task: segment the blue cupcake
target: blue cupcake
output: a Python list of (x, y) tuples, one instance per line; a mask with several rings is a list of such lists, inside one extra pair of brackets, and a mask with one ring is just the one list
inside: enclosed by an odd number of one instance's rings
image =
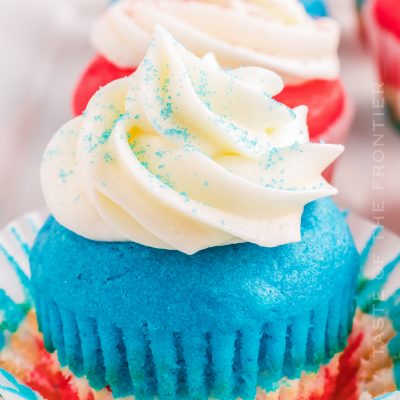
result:
[(111, 388), (115, 397), (134, 395), (136, 399), (232, 398), (253, 399), (257, 388), (267, 391), (278, 389), (282, 378), (297, 378), (305, 371), (315, 371), (345, 346), (354, 313), (355, 286), (360, 261), (344, 217), (330, 199), (320, 199), (336, 193), (320, 174), (342, 151), (342, 146), (309, 143), (305, 108), (290, 109), (272, 99), (282, 88), (280, 77), (269, 71), (251, 67), (225, 72), (211, 55), (199, 60), (159, 27), (145, 59), (134, 75), (107, 85), (92, 98), (84, 115), (65, 125), (50, 142), (43, 160), (41, 176), (45, 198), (52, 215), (40, 232), (31, 255), (32, 283), (40, 328), (49, 351), (56, 350), (61, 364), (68, 367), (78, 376), (86, 376), (94, 389)]
[(57, 349), (60, 363), (69, 366), (77, 376), (86, 375), (94, 388), (99, 389), (109, 385), (117, 397), (134, 393), (138, 399), (156, 396), (163, 399), (184, 398), (232, 398), (254, 399), (256, 386), (269, 390), (277, 389), (276, 383), (283, 377), (296, 378), (304, 371), (313, 371), (345, 347), (354, 313), (354, 294), (359, 262), (358, 256), (344, 218), (331, 200), (321, 200), (308, 205), (303, 215), (302, 242), (269, 248), (247, 243), (210, 248), (189, 256), (177, 251), (155, 249), (134, 243), (109, 243), (89, 241), (64, 228), (52, 218), (48, 220), (37, 239), (31, 259), (35, 297), (40, 327), (49, 351)]

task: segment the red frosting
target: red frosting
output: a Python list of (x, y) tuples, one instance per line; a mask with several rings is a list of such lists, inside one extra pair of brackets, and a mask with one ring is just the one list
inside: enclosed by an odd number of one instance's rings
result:
[(378, 22), (382, 27), (390, 31), (396, 35), (400, 40), (400, 0), (376, 0), (375, 5), (374, 11)]
[(128, 76), (136, 69), (122, 69), (117, 67), (102, 56), (98, 55), (92, 61), (87, 68), (79, 81), (74, 93), (72, 106), (74, 115), (79, 115), (83, 113), (90, 99), (99, 88), (114, 80)]
[(292, 108), (301, 105), (305, 105), (309, 107), (308, 120), (308, 124), (311, 141), (319, 141), (319, 136), (325, 132), (336, 120), (340, 116), (344, 109), (345, 103), (345, 94), (344, 89), (340, 80), (315, 80), (297, 85), (289, 85), (275, 98), (279, 101)]

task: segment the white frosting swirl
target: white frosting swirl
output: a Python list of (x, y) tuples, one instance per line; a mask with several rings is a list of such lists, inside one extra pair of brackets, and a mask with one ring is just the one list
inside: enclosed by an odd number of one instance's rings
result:
[(256, 67), (243, 68), (227, 72), (220, 68), (211, 54), (200, 59), (190, 53), (161, 28), (157, 28), (154, 39), (143, 62), (132, 76), (112, 82), (93, 96), (84, 115), (69, 122), (51, 140), (42, 162), (41, 177), (45, 198), (51, 212), (59, 222), (71, 230), (87, 238), (103, 241), (133, 241), (158, 248), (175, 249), (190, 254), (208, 247), (246, 241), (265, 246), (273, 246), (300, 240), (300, 222), (304, 204), (336, 192), (321, 176), (321, 172), (343, 151), (342, 146), (310, 143), (306, 123), (306, 107), (292, 110), (271, 98), (283, 88), (283, 82), (275, 73)]
[(137, 67), (145, 55), (155, 24), (161, 25), (198, 57), (212, 51), (222, 66), (233, 68), (250, 65), (263, 67), (275, 71), (287, 82), (295, 82), (313, 79), (336, 79), (339, 74), (339, 64), (337, 53), (340, 31), (337, 22), (328, 18), (313, 20), (306, 12), (298, 0), (167, 0), (123, 0), (110, 7), (96, 23), (92, 32), (92, 42), (97, 51), (119, 67)]

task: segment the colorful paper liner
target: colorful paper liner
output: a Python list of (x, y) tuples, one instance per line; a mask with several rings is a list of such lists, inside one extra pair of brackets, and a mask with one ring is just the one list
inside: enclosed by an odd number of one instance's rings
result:
[[(212, 332), (206, 335), (182, 335), (178, 338), (170, 331), (164, 331), (161, 343), (156, 347), (151, 333), (129, 328), (123, 329), (111, 324), (100, 324), (91, 318), (82, 318), (36, 294), (35, 301), (38, 312), (40, 329), (43, 334), (46, 348), (51, 351), (56, 349), (61, 366), (68, 366), (78, 376), (86, 375), (92, 387), (99, 389), (109, 385), (115, 396), (123, 397), (135, 391), (139, 399), (151, 399), (157, 392), (160, 399), (170, 399), (172, 392), (178, 391), (180, 399), (186, 397), (184, 393), (188, 391), (197, 399), (206, 399), (204, 376), (212, 376), (213, 393), (217, 398), (232, 399), (231, 393), (238, 389), (245, 399), (253, 398), (257, 383), (264, 388), (274, 389), (282, 376), (297, 377), (301, 369), (313, 370), (315, 365), (326, 363), (336, 354), (344, 348), (351, 330), (354, 311), (354, 283), (339, 296), (334, 296), (329, 302), (321, 303), (306, 314), (286, 321), (270, 321), (262, 331), (261, 340), (258, 330), (240, 333), (226, 333)], [(211, 357), (213, 363), (191, 358), (190, 352), (193, 342)], [(124, 338), (132, 338), (136, 339), (133, 346)], [(97, 335), (100, 340), (86, 340), (93, 335)], [(169, 360), (177, 354), (175, 363)], [(303, 324), (308, 317), (309, 325)]]
[[(316, 373), (305, 373), (298, 379), (280, 379), (276, 391), (267, 393), (259, 388), (256, 400), (350, 400), (369, 399), (396, 390), (400, 385), (400, 334), (400, 284), (399, 274), (400, 252), (399, 238), (351, 214), (348, 219), (361, 255), (363, 271), (358, 290), (358, 311), (354, 321), (352, 333), (349, 338), (347, 348)], [(85, 379), (76, 379), (69, 370), (61, 368), (56, 354), (49, 354), (45, 349), (42, 336), (38, 331), (36, 317), (29, 294), (29, 252), (35, 237), (46, 216), (46, 212), (33, 212), (8, 225), (0, 234), (0, 330), (2, 334), (2, 350), (0, 354), (0, 395), (7, 400), (21, 399), (72, 400), (113, 400), (111, 390), (94, 391)]]
[(365, 28), (369, 45), (377, 67), (380, 78), (384, 85), (383, 89), (390, 114), (396, 125), (400, 130), (400, 39), (394, 34), (380, 26), (376, 19), (374, 12), (374, 7), (377, 0), (367, 0), (363, 8), (362, 13), (363, 24)]

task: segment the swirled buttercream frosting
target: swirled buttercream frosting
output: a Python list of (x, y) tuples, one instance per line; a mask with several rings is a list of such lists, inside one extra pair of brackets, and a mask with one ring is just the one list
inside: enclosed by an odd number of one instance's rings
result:
[(305, 107), (291, 109), (272, 99), (283, 87), (283, 81), (274, 73), (257, 66), (224, 71), (211, 54), (198, 59), (161, 28), (157, 28), (146, 56), (136, 72), (129, 77), (114, 81), (101, 89), (92, 97), (84, 114), (68, 123), (53, 137), (44, 155), (41, 171), (41, 179), (47, 205), (58, 222), (81, 236), (97, 241), (132, 241), (157, 248), (174, 249), (190, 254), (209, 247), (250, 241), (262, 246), (275, 246), (300, 240), (300, 222), (304, 204), (336, 192), (322, 177), (321, 173), (343, 150), (342, 146), (309, 143)]
[(242, 66), (254, 65), (270, 69), (276, 72), (287, 82), (295, 82), (313, 79), (335, 79), (339, 74), (339, 65), (337, 53), (340, 31), (337, 22), (328, 18), (312, 19), (298, 0), (168, 0), (123, 0), (110, 7), (94, 26), (92, 33), (92, 42), (97, 51), (114, 64), (122, 68), (137, 67), (142, 60), (149, 44), (155, 23), (159, 24), (169, 31), (179, 41), (197, 56), (203, 56), (208, 52), (212, 52), (224, 67), (236, 68)]

